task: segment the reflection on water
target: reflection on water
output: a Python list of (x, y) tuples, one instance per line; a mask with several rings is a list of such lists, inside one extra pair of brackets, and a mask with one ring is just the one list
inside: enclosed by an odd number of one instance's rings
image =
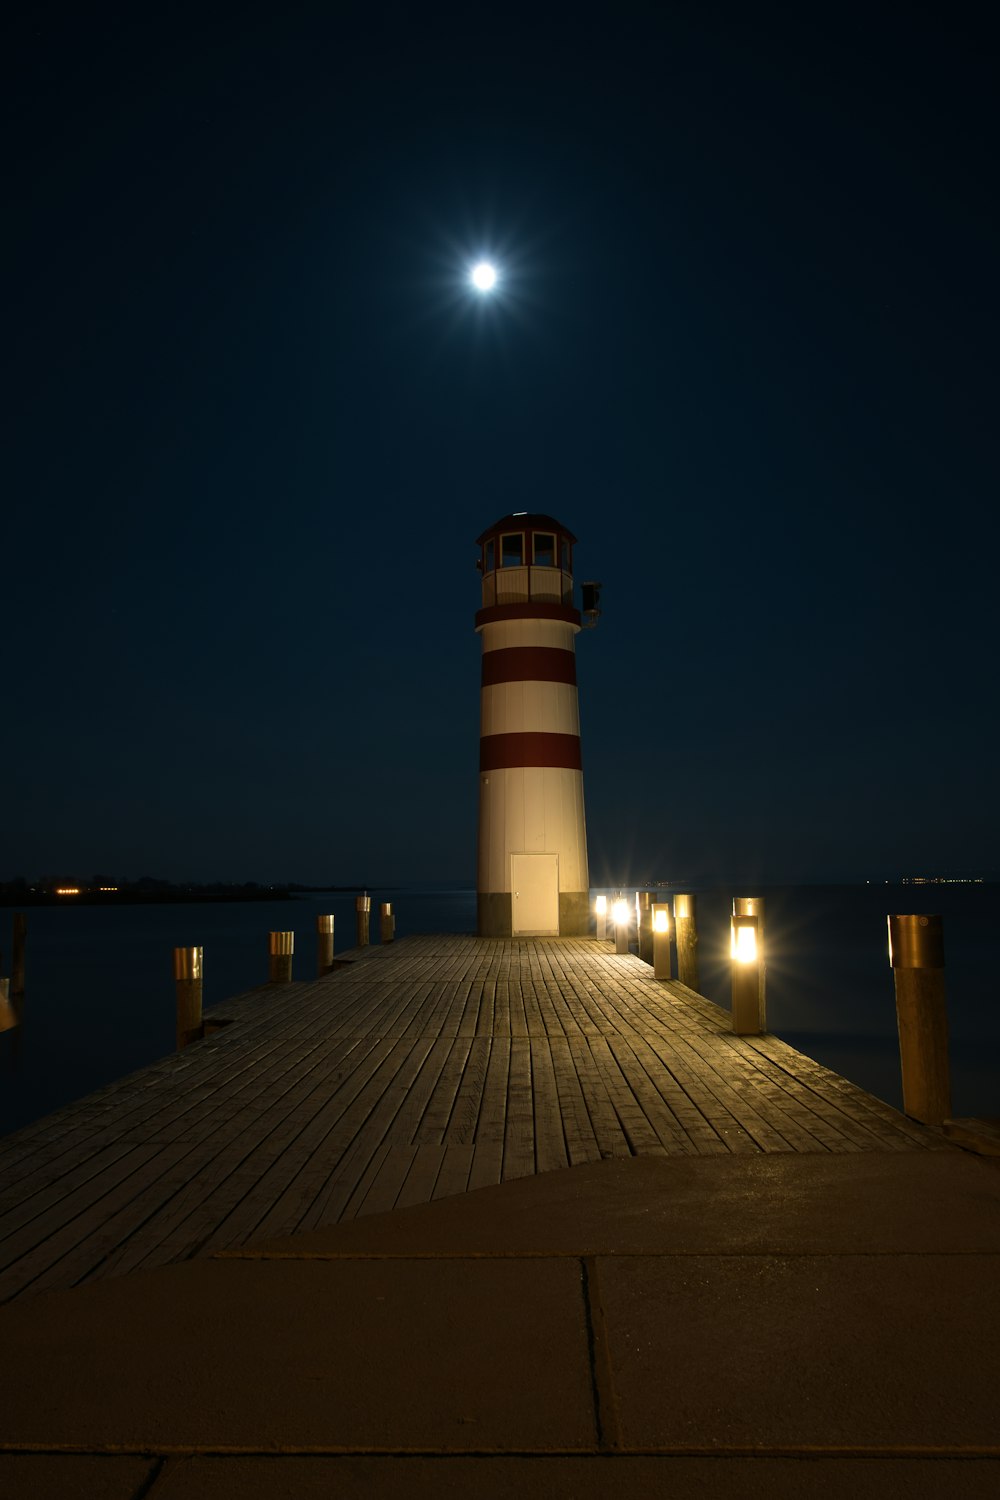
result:
[[(307, 895), (290, 902), (29, 909), (26, 996), (23, 1025), (0, 1034), (0, 1130), (9, 1131), (174, 1050), (173, 946), (204, 946), (206, 1007), (267, 982), (267, 931), (296, 932), (295, 978), (311, 978), (316, 970), (316, 914), (334, 913), (338, 952), (354, 944), (354, 894)], [(897, 1106), (901, 1103), (892, 981), (887, 959), (885, 915), (889, 911), (940, 911), (944, 914), (955, 1114), (1000, 1115), (997, 1058), (1000, 1042), (1000, 1008), (996, 958), (1000, 929), (997, 887), (783, 887), (757, 891), (712, 890), (698, 892), (699, 954), (702, 992), (723, 1006), (729, 1004), (729, 916), (732, 894), (766, 895), (768, 1028), (804, 1052)], [(399, 936), (417, 932), (474, 932), (476, 899), (473, 891), (372, 891), (374, 912), (380, 900), (393, 901)], [(2, 912), (0, 946), (6, 948), (11, 912)]]

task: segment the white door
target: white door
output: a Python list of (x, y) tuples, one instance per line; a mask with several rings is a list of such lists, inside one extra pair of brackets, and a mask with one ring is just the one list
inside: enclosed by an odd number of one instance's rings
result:
[(558, 854), (511, 854), (512, 895), (512, 931), (514, 935), (559, 935)]

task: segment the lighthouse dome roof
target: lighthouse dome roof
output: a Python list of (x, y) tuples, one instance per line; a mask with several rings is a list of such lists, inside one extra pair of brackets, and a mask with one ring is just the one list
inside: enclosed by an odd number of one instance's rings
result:
[(476, 540), (477, 545), (481, 545), (487, 538), (500, 532), (523, 531), (540, 531), (557, 532), (567, 537), (572, 544), (578, 540), (567, 527), (550, 515), (538, 513), (521, 512), (505, 515), (485, 530)]

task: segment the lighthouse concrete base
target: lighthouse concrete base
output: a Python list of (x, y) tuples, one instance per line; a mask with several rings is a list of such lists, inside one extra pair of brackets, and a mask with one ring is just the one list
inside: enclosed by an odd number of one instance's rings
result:
[[(481, 892), (477, 892), (477, 934), (481, 937), (512, 937), (512, 900), (510, 892)], [(559, 936), (587, 936), (590, 932), (590, 915), (589, 892), (559, 892)]]

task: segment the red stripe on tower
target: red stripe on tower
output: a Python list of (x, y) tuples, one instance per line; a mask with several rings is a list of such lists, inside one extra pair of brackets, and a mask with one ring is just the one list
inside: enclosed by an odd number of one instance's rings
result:
[(482, 660), (482, 685), (529, 680), (559, 682), (576, 686), (575, 654), (572, 650), (542, 647), (510, 647), (485, 651)]
[(482, 736), (480, 743), (480, 772), (514, 767), (561, 768), (578, 771), (583, 770), (579, 735), (539, 732), (512, 732)]

